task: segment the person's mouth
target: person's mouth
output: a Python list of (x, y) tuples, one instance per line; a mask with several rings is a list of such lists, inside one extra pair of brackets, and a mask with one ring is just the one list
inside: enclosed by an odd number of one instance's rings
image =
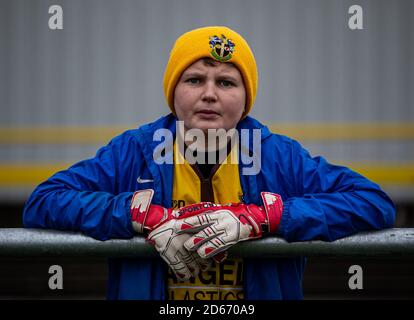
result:
[(220, 115), (219, 114), (219, 113), (214, 111), (210, 109), (202, 109), (198, 111), (197, 110), (197, 115), (204, 118), (210, 118), (208, 119), (214, 118)]

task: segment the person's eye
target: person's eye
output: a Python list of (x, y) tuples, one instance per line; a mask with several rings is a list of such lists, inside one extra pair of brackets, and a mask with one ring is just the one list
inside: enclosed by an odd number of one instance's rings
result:
[(186, 80), (187, 83), (194, 84), (198, 84), (202, 81), (198, 78), (190, 78)]
[(233, 82), (232, 81), (224, 80), (220, 80), (219, 83), (221, 86), (226, 87), (230, 87), (235, 86)]

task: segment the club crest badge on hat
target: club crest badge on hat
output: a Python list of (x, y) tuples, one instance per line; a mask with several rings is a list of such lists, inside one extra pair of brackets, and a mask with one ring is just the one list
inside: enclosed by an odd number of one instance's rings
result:
[(232, 54), (234, 51), (235, 44), (229, 39), (228, 39), (222, 34), (221, 38), (215, 35), (210, 37), (209, 38), (209, 44), (212, 49), (211, 54), (215, 59), (222, 62), (226, 62), (232, 58)]

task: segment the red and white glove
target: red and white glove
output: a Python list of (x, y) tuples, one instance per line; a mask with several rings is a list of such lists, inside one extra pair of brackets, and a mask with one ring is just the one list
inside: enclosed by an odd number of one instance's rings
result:
[(202, 202), (185, 206), (179, 209), (165, 208), (159, 205), (152, 204), (152, 199), (155, 191), (151, 189), (146, 189), (144, 190), (136, 191), (133, 195), (131, 202), (131, 219), (134, 230), (138, 233), (145, 233), (153, 230), (168, 221), (178, 219), (183, 219), (187, 217), (194, 216), (206, 212), (211, 212), (210, 208), (220, 206), (210, 202)]
[(283, 203), (280, 195), (262, 191), (261, 195), (264, 206), (259, 206), (252, 204), (247, 205), (242, 203), (225, 205), (219, 205), (209, 208), (209, 212), (186, 218), (183, 225), (178, 225), (179, 229), (176, 230), (177, 234), (198, 232), (185, 241), (184, 246), (188, 251), (196, 251), (202, 259), (206, 259), (226, 250), (230, 247), (241, 241), (260, 238), (266, 233), (276, 233), (279, 226), (283, 210)]
[[(185, 249), (183, 245), (192, 235), (188, 233), (184, 233), (180, 234), (177, 232), (186, 227), (186, 218), (209, 211), (209, 208), (216, 205), (209, 202), (204, 202), (190, 205), (174, 210), (170, 208), (168, 209), (158, 205), (151, 204), (154, 193), (153, 189), (147, 189), (135, 192), (131, 202), (131, 217), (134, 230), (139, 233), (143, 233), (150, 232), (147, 239), (156, 249), (171, 268), (179, 280), (183, 281), (187, 280), (192, 276), (196, 276), (200, 271), (206, 271), (212, 264), (212, 260), (202, 258), (195, 253)], [(216, 261), (222, 261), (227, 257), (227, 253), (215, 256)], [(194, 232), (201, 230), (202, 226), (198, 229), (194, 228)]]
[(131, 202), (131, 217), (133, 229), (138, 233), (146, 233), (151, 231), (167, 221), (175, 218), (173, 215), (173, 210), (165, 208), (161, 206), (152, 204), (152, 199), (154, 194), (154, 190), (150, 189), (146, 189), (144, 190), (136, 191), (133, 195)]
[(162, 258), (170, 267), (176, 276), (177, 280), (181, 281), (185, 281), (196, 275), (201, 271), (205, 271), (209, 269), (212, 264), (212, 260), (202, 258), (193, 252), (189, 252), (184, 246), (184, 244), (191, 236), (191, 234), (185, 233), (178, 234), (175, 227), (177, 220), (170, 220), (168, 221), (152, 231), (149, 235), (147, 239), (156, 249)]

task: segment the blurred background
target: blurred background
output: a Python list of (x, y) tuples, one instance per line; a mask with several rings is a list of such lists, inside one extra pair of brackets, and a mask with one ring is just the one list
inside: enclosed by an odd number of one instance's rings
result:
[[(75, 162), (92, 156), (113, 137), (126, 130), (154, 120), (169, 112), (162, 91), (162, 79), (169, 52), (176, 38), (188, 30), (207, 25), (226, 25), (242, 34), (253, 48), (259, 70), (259, 92), (251, 114), (274, 131), (298, 139), (313, 155), (322, 155), (332, 162), (347, 165), (378, 183), (391, 195), (398, 208), (396, 227), (414, 227), (414, 0), (255, 0), (174, 0), (170, 1), (118, 0), (0, 0), (0, 228), (22, 227), (21, 214), (25, 200), (35, 186), (57, 171)], [(408, 258), (390, 259), (340, 259), (310, 258), (305, 274), (304, 285), (305, 298), (341, 299), (414, 298), (414, 261)], [(80, 258), (55, 258), (23, 259), (0, 257), (0, 299), (81, 298), (101, 299), (105, 297), (106, 264), (104, 259)], [(48, 267), (59, 263), (64, 269), (64, 290), (51, 291), (48, 287)], [(348, 288), (348, 268), (356, 263), (364, 269), (364, 289), (353, 291)], [(347, 26), (351, 15), (347, 10), (355, 3), (363, 8), (363, 30), (352, 30)], [(63, 30), (49, 30), (49, 7), (57, 4), (63, 8)]]

